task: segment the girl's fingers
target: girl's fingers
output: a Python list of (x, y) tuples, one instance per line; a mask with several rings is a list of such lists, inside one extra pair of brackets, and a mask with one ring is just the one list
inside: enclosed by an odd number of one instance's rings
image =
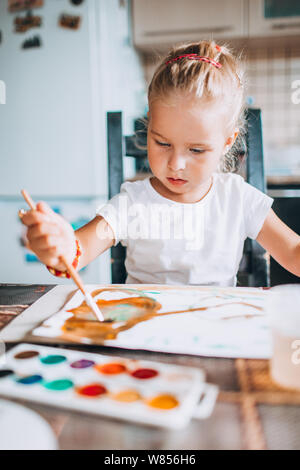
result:
[(33, 241), (35, 242), (30, 244), (36, 249), (39, 250), (43, 250), (56, 249), (57, 253), (61, 252), (60, 245), (61, 243), (60, 238), (54, 235), (45, 234), (38, 238)]
[(45, 250), (41, 250), (38, 255), (39, 259), (46, 265), (55, 267), (56, 266), (58, 265), (60, 261), (58, 256), (54, 255), (56, 254), (51, 252), (53, 251)]
[(52, 210), (48, 204), (43, 201), (42, 202), (38, 202), (36, 207), (38, 211), (42, 213), (51, 217), (53, 215), (55, 215), (54, 211)]
[(60, 231), (57, 225), (45, 223), (39, 223), (41, 224), (36, 224), (28, 227), (27, 234), (28, 239), (32, 241), (33, 240), (41, 237), (44, 235), (59, 235)]
[(23, 211), (19, 211), (19, 216), (23, 224), (29, 227), (36, 224), (41, 223), (51, 222), (51, 218), (43, 213), (38, 211), (33, 210), (29, 210), (24, 213)]
[(62, 243), (61, 239), (62, 238), (54, 235), (48, 235), (48, 234), (40, 237), (34, 240), (30, 243), (31, 246), (34, 251), (42, 251), (46, 250), (50, 252), (51, 254), (56, 256), (58, 257), (64, 254), (69, 251), (69, 247), (66, 243)]
[(43, 263), (52, 266), (64, 266), (61, 262), (60, 258), (63, 254), (68, 257), (74, 259), (73, 253), (74, 243), (74, 232), (72, 228), (62, 217), (57, 214), (44, 202), (39, 202), (36, 207), (37, 210), (19, 211), (20, 218), (23, 224), (28, 227), (27, 232), (28, 243), (27, 247), (34, 252)]
[(27, 212), (23, 209), (22, 209), (18, 211), (18, 215), (21, 220), (22, 220), (22, 218), (26, 213)]

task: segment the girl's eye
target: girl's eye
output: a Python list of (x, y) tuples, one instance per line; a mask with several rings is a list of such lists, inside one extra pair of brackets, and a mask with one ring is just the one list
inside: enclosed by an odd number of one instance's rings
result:
[(196, 154), (201, 154), (205, 152), (205, 150), (201, 149), (191, 148), (190, 151)]
[(166, 147), (170, 147), (170, 144), (162, 142), (155, 140), (155, 141), (159, 146)]

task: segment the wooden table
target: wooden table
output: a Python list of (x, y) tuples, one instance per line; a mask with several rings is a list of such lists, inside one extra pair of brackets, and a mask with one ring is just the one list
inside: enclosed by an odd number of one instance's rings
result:
[[(105, 449), (109, 450), (120, 449), (124, 450), (141, 449), (149, 450), (192, 449), (196, 450), (209, 449), (300, 449), (300, 393), (288, 392), (274, 385), (270, 380), (268, 360), (255, 360), (211, 358), (125, 350), (123, 355), (133, 358), (145, 359), (203, 368), (206, 372), (208, 382), (215, 383), (220, 387), (220, 392), (214, 412), (209, 419), (201, 421), (193, 420), (186, 429), (178, 431), (167, 431), (101, 418), (97, 418), (71, 412), (63, 412), (53, 408), (23, 403), (28, 407), (36, 411), (50, 423), (57, 437), (61, 449)], [(8, 285), (0, 284), (0, 330), (17, 315), (54, 286), (32, 285)], [(121, 350), (107, 347), (95, 347), (92, 351), (114, 355), (119, 355)], [(83, 346), (74, 348), (85, 350)], [(13, 346), (7, 344), (7, 349)]]

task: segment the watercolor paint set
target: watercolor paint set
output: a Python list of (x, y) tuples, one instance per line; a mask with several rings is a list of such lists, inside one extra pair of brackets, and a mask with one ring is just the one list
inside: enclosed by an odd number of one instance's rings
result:
[(167, 428), (177, 429), (186, 426), (193, 417), (202, 419), (211, 415), (217, 396), (217, 386), (206, 384), (203, 371), (199, 369), (150, 361), (138, 360), (92, 353), (28, 344), (20, 344), (7, 352), (5, 363), (0, 369), (0, 396), (9, 398), (28, 401), (69, 410), (130, 421), (137, 423)]

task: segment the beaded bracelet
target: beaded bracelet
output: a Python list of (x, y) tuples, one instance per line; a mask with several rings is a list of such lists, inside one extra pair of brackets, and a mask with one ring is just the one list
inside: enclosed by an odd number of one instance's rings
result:
[[(69, 273), (66, 271), (61, 271), (53, 268), (49, 266), (46, 266), (49, 272), (55, 276), (60, 277), (68, 278), (69, 279), (71, 277)], [(81, 248), (79, 243), (77, 239), (75, 240), (76, 244), (76, 254), (72, 264), (72, 266), (76, 269), (78, 265), (79, 259), (79, 258), (82, 254)]]

